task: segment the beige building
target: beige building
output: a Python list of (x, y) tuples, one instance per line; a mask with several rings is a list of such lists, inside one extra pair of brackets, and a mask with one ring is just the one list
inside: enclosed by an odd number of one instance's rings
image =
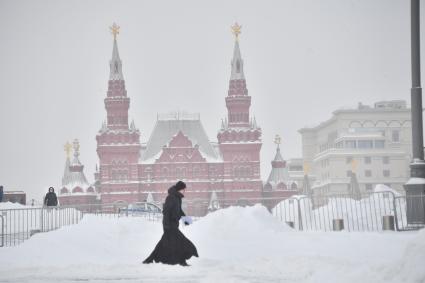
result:
[(319, 195), (343, 194), (348, 192), (350, 181), (351, 172), (356, 173), (361, 193), (372, 191), (376, 184), (385, 184), (398, 191), (403, 192), (403, 185), (409, 178), (409, 165), (411, 158), (411, 113), (404, 100), (376, 102), (374, 106), (367, 106), (360, 103), (356, 109), (340, 109), (333, 112), (332, 118), (314, 127), (303, 128), (299, 130), (302, 137), (302, 151), (304, 163), (308, 164), (311, 176), (314, 180), (312, 184), (313, 195)]

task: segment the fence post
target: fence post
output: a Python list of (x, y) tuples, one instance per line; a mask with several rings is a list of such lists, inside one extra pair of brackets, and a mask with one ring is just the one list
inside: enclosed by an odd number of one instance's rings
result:
[[(393, 207), (394, 211), (395, 225), (396, 231), (400, 231), (400, 229), (398, 221), (397, 209), (396, 198), (395, 194), (391, 192), (393, 196)], [(398, 197), (397, 198), (398, 200)]]
[(41, 232), (44, 232), (44, 215), (43, 217), (44, 206), (42, 206), (40, 212), (40, 228)]
[(302, 231), (303, 229), (302, 221), (301, 210), (300, 203), (300, 199), (296, 199), (297, 203), (298, 214), (299, 226), (299, 230)]
[(1, 245), (0, 247), (3, 247), (4, 245), (4, 217), (1, 213), (0, 215), (1, 221), (2, 221), (1, 234), (2, 239), (1, 241)]

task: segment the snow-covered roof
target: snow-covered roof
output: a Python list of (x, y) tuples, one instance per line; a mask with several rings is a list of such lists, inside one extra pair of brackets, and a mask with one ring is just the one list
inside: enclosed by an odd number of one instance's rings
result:
[(144, 163), (148, 160), (152, 161), (152, 158), (156, 157), (162, 150), (163, 146), (168, 144), (175, 135), (180, 131), (192, 141), (193, 145), (197, 144), (202, 155), (208, 160), (216, 160), (220, 159), (218, 154), (210, 142), (202, 125), (200, 119), (187, 119), (183, 116), (182, 118), (172, 119), (162, 119), (158, 118), (156, 124), (147, 144), (146, 150), (141, 153), (141, 162)]
[(72, 162), (69, 161), (71, 160), (67, 157), (65, 164), (64, 174), (62, 180), (62, 188), (66, 188), (70, 193), (75, 187), (80, 187), (85, 193), (90, 186), (83, 171), (84, 167), (81, 163), (78, 157), (79, 155), (79, 146), (77, 142), (77, 145), (74, 145), (74, 157)]

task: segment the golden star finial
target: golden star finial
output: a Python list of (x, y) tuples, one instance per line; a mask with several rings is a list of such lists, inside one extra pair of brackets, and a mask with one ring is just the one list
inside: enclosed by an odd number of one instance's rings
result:
[(115, 22), (114, 22), (112, 26), (110, 28), (112, 35), (113, 33), (114, 39), (115, 41), (116, 39), (117, 34), (119, 34), (120, 25), (119, 27)]
[(67, 141), (65, 145), (64, 146), (64, 150), (66, 153), (67, 158), (71, 157), (70, 156), (70, 153), (72, 149), (72, 145)]
[(235, 23), (232, 27), (231, 25), (232, 32), (235, 36), (235, 39), (238, 40), (238, 37), (240, 33), (241, 35), (241, 30), (242, 26), (240, 26), (236, 21)]

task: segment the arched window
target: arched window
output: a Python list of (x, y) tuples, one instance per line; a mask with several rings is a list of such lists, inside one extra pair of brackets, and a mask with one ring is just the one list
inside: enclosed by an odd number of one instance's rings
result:
[(77, 187), (74, 188), (72, 192), (75, 193), (82, 193), (83, 192), (82, 188), (77, 186)]
[(282, 182), (278, 184), (277, 188), (280, 190), (286, 190), (287, 188), (286, 184), (285, 184)]

